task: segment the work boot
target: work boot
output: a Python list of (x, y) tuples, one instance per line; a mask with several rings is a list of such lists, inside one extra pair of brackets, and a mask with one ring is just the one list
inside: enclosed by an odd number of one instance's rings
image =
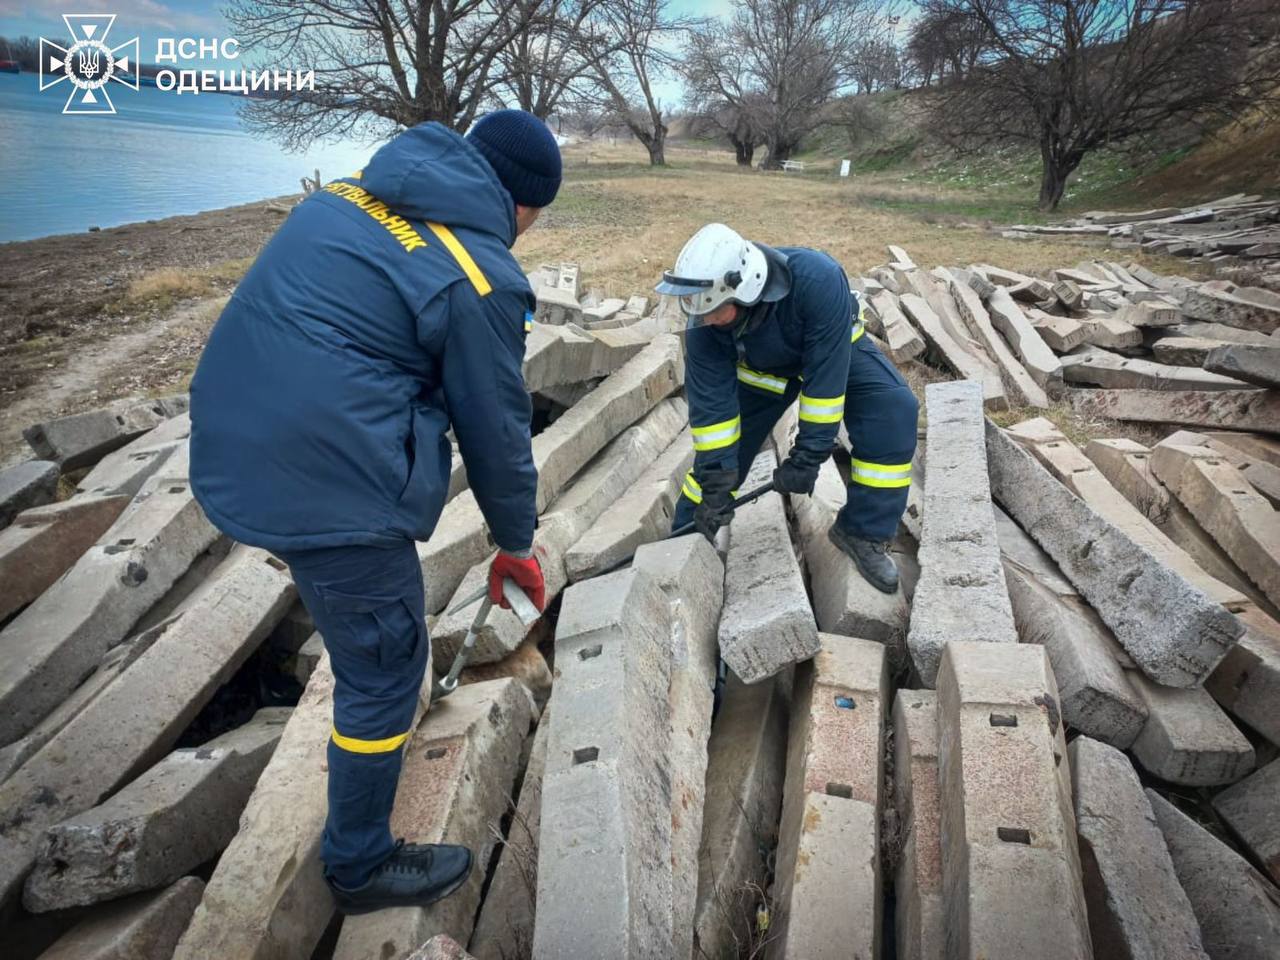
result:
[(348, 915), (363, 914), (391, 907), (428, 905), (455, 892), (466, 879), (470, 871), (472, 858), (469, 850), (464, 846), (444, 844), (409, 844), (400, 838), (390, 856), (377, 867), (366, 883), (353, 889), (344, 888), (330, 878), (329, 883), (339, 910)]
[(874, 541), (855, 537), (841, 529), (838, 525), (833, 525), (829, 530), (829, 539), (843, 552), (852, 558), (864, 579), (874, 587), (884, 593), (891, 594), (897, 592), (899, 581), (898, 571), (895, 564), (888, 554), (889, 543), (881, 541)]

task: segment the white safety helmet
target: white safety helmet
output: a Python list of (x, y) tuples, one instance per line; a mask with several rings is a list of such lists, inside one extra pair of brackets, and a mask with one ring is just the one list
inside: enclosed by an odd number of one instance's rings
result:
[(656, 292), (677, 297), (684, 312), (689, 315), (692, 325), (696, 325), (698, 319), (730, 301), (747, 306), (757, 303), (763, 294), (768, 276), (768, 265), (764, 254), (759, 247), (741, 237), (736, 231), (721, 223), (711, 223), (702, 228), (683, 246), (673, 270), (664, 272), (662, 282), (655, 287)]

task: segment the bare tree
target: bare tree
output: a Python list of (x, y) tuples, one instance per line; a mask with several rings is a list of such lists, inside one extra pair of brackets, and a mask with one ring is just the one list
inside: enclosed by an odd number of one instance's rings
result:
[(982, 20), (952, 0), (928, 0), (923, 5), (923, 14), (913, 27), (907, 46), (908, 54), (924, 85), (930, 85), (935, 77), (940, 81), (949, 76), (956, 79), (963, 79), (981, 59), (992, 52), (993, 47), (991, 35)]
[(283, 99), (247, 100), (243, 110), (248, 125), (294, 149), (327, 136), (372, 136), (433, 120), (465, 131), (499, 80), (498, 56), (527, 25), (546, 0), (436, 0), (430, 4), (410, 0), (233, 0), (225, 13), (243, 47), (261, 56), (263, 60), (315, 70), (315, 91), (297, 91)]
[(857, 93), (870, 93), (885, 89), (896, 89), (901, 85), (903, 66), (897, 46), (890, 33), (879, 36), (872, 36), (857, 42), (853, 50), (852, 76)]
[(580, 41), (582, 32), (602, 0), (515, 0), (511, 14), (518, 25), (509, 43), (499, 50), (498, 59), (501, 69), (495, 83), (495, 96), (501, 103), (512, 103), (545, 120), (574, 98), (575, 87), (592, 75), (592, 64), (588, 56), (608, 56), (615, 52), (615, 47), (605, 44), (599, 49), (586, 50)]
[(670, 43), (688, 22), (668, 15), (667, 0), (603, 0), (579, 33), (579, 44), (591, 74), (591, 88), (587, 96), (612, 113), (648, 151), (651, 165), (664, 166), (668, 108), (657, 97), (654, 83), (671, 70), (673, 60)]
[(989, 34), (994, 59), (976, 63), (965, 77), (945, 87), (933, 103), (934, 126), (955, 142), (1024, 141), (1038, 145), (1043, 165), (1039, 202), (1042, 209), (1055, 209), (1063, 196), (1068, 178), (1087, 154), (1104, 146), (1151, 135), (1174, 123), (1204, 124), (1234, 118), (1257, 107), (1276, 104), (1280, 70), (1275, 44), (1280, 36), (1280, 12), (1270, 0), (938, 0), (958, 14), (975, 18)]
[(762, 95), (748, 73), (744, 61), (732, 48), (733, 40), (727, 23), (714, 19), (701, 20), (690, 29), (685, 45), (682, 68), (686, 83), (686, 100), (690, 110), (718, 136), (723, 136), (734, 147), (736, 162), (741, 166), (751, 166), (756, 147), (765, 141), (761, 121), (765, 114)]

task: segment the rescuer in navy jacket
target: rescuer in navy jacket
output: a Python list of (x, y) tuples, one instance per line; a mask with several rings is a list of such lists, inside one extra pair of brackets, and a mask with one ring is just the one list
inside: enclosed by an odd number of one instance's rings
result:
[(465, 138), (433, 122), (406, 130), (377, 151), (363, 171), (326, 185), (296, 206), (241, 281), (210, 336), (192, 383), (191, 479), (195, 495), (213, 523), (235, 540), (272, 550), (286, 562), (325, 642), (335, 680), (333, 732), (329, 746), (329, 812), (321, 855), (339, 906), (348, 912), (430, 902), (455, 890), (470, 872), (470, 853), (460, 846), (403, 844), (392, 839), (388, 824), (401, 762), (429, 656), (422, 574), (413, 541), (429, 539), (442, 511), (449, 483), (452, 428), (467, 470), (468, 480), (499, 550), (490, 572), (490, 595), (501, 604), (501, 579), (511, 576), (541, 609), (545, 593), (541, 571), (532, 553), (537, 478), (530, 447), (530, 403), (521, 372), (535, 301), (510, 247), (559, 190), (561, 161), (556, 141), (541, 121), (522, 111), (502, 110), (482, 118)]

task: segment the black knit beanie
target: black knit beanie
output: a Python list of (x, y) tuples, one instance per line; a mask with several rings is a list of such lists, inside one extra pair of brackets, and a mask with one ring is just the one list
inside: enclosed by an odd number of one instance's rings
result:
[(544, 122), (528, 112), (514, 109), (504, 109), (487, 114), (471, 127), (466, 138), (486, 159), (515, 202), (523, 206), (540, 208), (552, 204), (560, 185), (562, 169), (560, 151), (554, 137)]

